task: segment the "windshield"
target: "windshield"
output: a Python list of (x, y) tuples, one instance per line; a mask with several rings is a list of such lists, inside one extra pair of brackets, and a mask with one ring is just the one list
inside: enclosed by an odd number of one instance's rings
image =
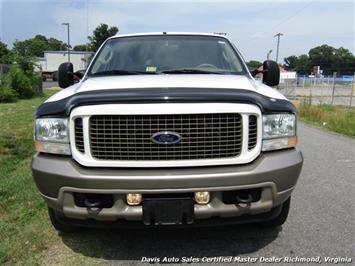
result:
[(164, 35), (157, 35), (155, 36), (140, 36), (116, 38), (108, 40), (95, 59), (88, 72), (88, 76), (113, 75), (161, 74), (159, 73), (174, 74), (184, 73), (199, 74), (246, 74), (240, 58), (231, 45), (225, 38), (213, 36)]

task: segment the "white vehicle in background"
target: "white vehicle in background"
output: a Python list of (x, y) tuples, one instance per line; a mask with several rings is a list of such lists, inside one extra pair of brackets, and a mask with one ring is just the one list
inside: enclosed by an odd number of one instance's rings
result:
[[(44, 56), (37, 58), (36, 66), (37, 72), (42, 72), (42, 77), (44, 81), (49, 78), (54, 81), (58, 81), (58, 66), (63, 63), (68, 61), (68, 51), (44, 51)], [(70, 61), (73, 65), (76, 70), (86, 69), (92, 57), (93, 53), (84, 51), (70, 51)]]

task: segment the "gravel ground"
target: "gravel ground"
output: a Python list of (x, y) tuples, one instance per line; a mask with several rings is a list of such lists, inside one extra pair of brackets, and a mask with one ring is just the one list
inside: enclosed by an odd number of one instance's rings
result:
[(58, 87), (58, 82), (56, 81), (46, 81), (42, 83), (43, 89), (50, 89), (54, 87)]

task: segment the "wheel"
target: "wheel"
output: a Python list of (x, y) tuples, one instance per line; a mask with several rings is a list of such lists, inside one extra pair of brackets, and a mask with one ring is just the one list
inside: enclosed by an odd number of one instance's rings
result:
[(73, 226), (68, 223), (64, 222), (58, 218), (62, 215), (60, 213), (49, 207), (48, 208), (48, 212), (51, 222), (53, 226), (57, 231), (71, 233), (69, 232), (74, 232), (78, 230), (78, 227)]
[(280, 214), (276, 217), (270, 220), (264, 221), (260, 223), (261, 226), (268, 227), (276, 227), (282, 225), (286, 220), (287, 219), (290, 207), (291, 197), (290, 197), (282, 204), (282, 208)]
[(58, 81), (58, 71), (56, 71), (52, 73), (52, 81)]

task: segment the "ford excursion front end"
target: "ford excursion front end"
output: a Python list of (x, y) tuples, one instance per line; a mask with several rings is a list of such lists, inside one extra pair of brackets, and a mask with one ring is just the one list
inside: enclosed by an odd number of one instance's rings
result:
[(37, 153), (33, 156), (32, 169), (35, 182), (48, 207), (51, 220), (55, 228), (62, 231), (70, 231), (79, 227), (108, 226), (195, 226), (217, 224), (256, 223), (275, 227), (284, 223), (289, 211), (291, 194), (294, 189), (302, 167), (303, 157), (297, 146), (296, 109), (286, 98), (273, 88), (279, 81), (279, 68), (274, 61), (265, 61), (263, 65), (263, 83), (252, 78), (258, 71), (250, 73), (238, 51), (226, 37), (214, 34), (182, 33), (164, 33), (120, 35), (109, 38), (97, 52), (83, 77), (74, 72), (70, 63), (63, 63), (59, 69), (59, 84), (63, 89), (52, 96), (37, 109), (34, 140)]

